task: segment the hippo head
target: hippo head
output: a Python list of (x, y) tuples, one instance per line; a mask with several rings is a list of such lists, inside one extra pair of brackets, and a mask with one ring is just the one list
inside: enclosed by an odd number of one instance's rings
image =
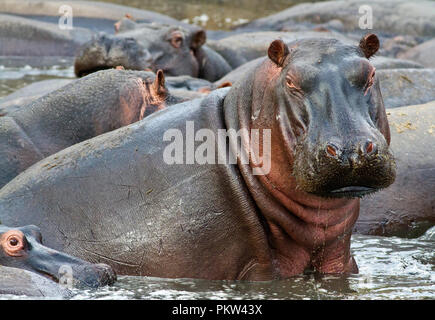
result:
[(74, 286), (81, 288), (89, 287), (93, 288), (105, 285), (112, 285), (116, 279), (115, 273), (108, 265), (102, 264), (92, 264), (46, 247), (42, 245), (42, 237), (39, 228), (35, 226), (28, 226), (16, 228), (10, 228), (0, 224), (0, 265), (22, 269), (34, 272), (40, 274), (58, 282), (70, 272)]
[(121, 31), (115, 36), (101, 35), (84, 44), (79, 49), (75, 61), (75, 72), (77, 76), (82, 76), (98, 70), (111, 68), (122, 65), (125, 69), (140, 70), (150, 69), (155, 72), (160, 69), (168, 76), (188, 75), (196, 78), (199, 74), (199, 64), (195, 54), (205, 42), (206, 36), (204, 30), (196, 29), (191, 31), (183, 28), (166, 25), (141, 23), (141, 25), (131, 21), (128, 27), (122, 28), (118, 27)]
[(357, 198), (389, 186), (395, 179), (395, 162), (389, 149), (390, 137), (389, 127), (377, 77), (369, 58), (379, 49), (379, 40), (373, 33), (364, 37), (358, 46), (350, 46), (333, 39), (303, 39), (287, 45), (281, 40), (273, 41), (268, 50), (269, 57), (256, 73), (256, 78), (268, 77), (267, 81), (254, 83), (254, 89), (260, 97), (255, 98), (258, 110), (254, 112), (253, 126), (263, 126), (268, 121), (268, 127), (275, 127), (276, 136), (272, 130), (272, 139), (280, 139), (277, 143), (272, 142), (272, 171), (269, 178), (276, 187), (283, 183), (283, 189), (290, 187), (296, 190), (326, 198)]

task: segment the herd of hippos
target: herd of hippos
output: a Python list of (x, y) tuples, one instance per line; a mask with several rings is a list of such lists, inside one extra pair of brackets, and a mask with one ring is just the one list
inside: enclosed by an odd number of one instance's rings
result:
[[(332, 273), (354, 273), (359, 271), (350, 251), (351, 233), (387, 236), (417, 237), (435, 223), (435, 1), (330, 1), (297, 5), (274, 15), (249, 22), (230, 31), (207, 31), (157, 13), (111, 4), (86, 1), (61, 1), (72, 6), (74, 29), (59, 29), (59, 1), (5, 0), (0, 3), (0, 64), (18, 58), (29, 63), (50, 64), (57, 56), (71, 60), (77, 79), (39, 81), (0, 99), (0, 293), (32, 295), (66, 295), (66, 290), (56, 284), (62, 266), (70, 266), (76, 287), (96, 287), (114, 283), (117, 274), (177, 278), (264, 280), (284, 278), (307, 272)], [(225, 164), (169, 164), (163, 161), (166, 144), (162, 139), (167, 129), (178, 129), (185, 137), (189, 121), (216, 134), (221, 129), (271, 130), (271, 170), (261, 176), (253, 173), (260, 150), (247, 150), (253, 156), (247, 163)], [(358, 9), (362, 4), (372, 6), (373, 30), (361, 30)], [(233, 151), (237, 137), (229, 136), (225, 146)], [(247, 148), (246, 136), (241, 137), (241, 148)]]

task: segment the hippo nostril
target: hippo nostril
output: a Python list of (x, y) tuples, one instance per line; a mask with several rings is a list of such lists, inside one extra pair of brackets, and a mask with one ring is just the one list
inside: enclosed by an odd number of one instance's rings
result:
[(364, 150), (365, 148), (365, 152), (368, 156), (369, 155), (375, 152), (376, 148), (376, 146), (373, 142), (369, 141), (365, 144)]
[(326, 148), (326, 151), (329, 156), (336, 157), (337, 155), (337, 149), (334, 145), (330, 144), (328, 144)]

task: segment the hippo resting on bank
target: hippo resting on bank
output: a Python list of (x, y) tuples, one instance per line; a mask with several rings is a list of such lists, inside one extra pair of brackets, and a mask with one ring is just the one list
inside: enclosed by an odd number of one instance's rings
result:
[(163, 24), (149, 23), (138, 24), (131, 22), (132, 26), (123, 32), (119, 32), (116, 36), (101, 34), (83, 45), (77, 53), (74, 65), (75, 74), (79, 77), (98, 70), (122, 66), (127, 69), (138, 70), (150, 69), (154, 71), (161, 69), (168, 76), (186, 75), (202, 78), (211, 81), (218, 80), (231, 70), (229, 64), (216, 52), (204, 45), (206, 41), (206, 33), (200, 29), (188, 29), (177, 26)]
[(156, 75), (150, 72), (114, 70), (106, 70), (75, 81), (36, 100), (24, 108), (2, 109), (3, 116), (0, 117), (0, 188), (31, 165), (48, 156), (74, 144), (140, 120), (149, 114), (166, 106), (187, 100), (183, 98), (171, 95), (166, 88), (163, 74), (160, 70)]
[[(289, 47), (280, 40), (272, 42), (268, 51), (269, 58), (230, 89), (216, 90), (206, 97), (170, 107), (134, 124), (75, 145), (37, 163), (0, 190), (0, 220), (11, 225), (38, 222), (50, 246), (91, 261), (108, 263), (119, 273), (178, 278), (237, 279), (263, 280), (290, 276), (311, 270), (323, 273), (340, 273), (357, 272), (357, 266), (350, 253), (351, 231), (359, 213), (359, 198), (390, 185), (395, 180), (395, 163), (389, 150), (390, 132), (378, 82), (368, 59), (378, 50), (379, 42), (375, 35), (366, 35), (358, 46), (349, 46), (332, 39), (307, 39), (296, 41)], [(237, 136), (230, 134), (227, 141), (221, 129), (233, 129), (241, 133), (242, 151), (235, 162)], [(249, 145), (247, 129), (253, 129), (250, 158), (245, 157)]]
[(84, 1), (76, 0), (70, 1), (46, 0), (42, 1), (34, 0), (2, 0), (0, 3), (0, 12), (26, 17), (31, 19), (55, 24), (55, 29), (58, 25), (61, 14), (65, 14), (65, 11), (59, 12), (62, 6), (67, 5), (72, 9), (74, 30), (77, 27), (89, 29), (95, 31), (113, 32), (113, 24), (127, 14), (134, 16), (137, 22), (155, 22), (174, 25), (175, 26), (194, 27), (170, 17), (159, 13), (111, 3), (95, 1)]
[[(36, 286), (41, 285), (47, 286), (49, 290), (54, 285), (46, 284), (46, 281), (40, 280), (38, 274), (60, 283), (81, 288), (95, 288), (101, 286), (113, 284), (116, 279), (116, 275), (108, 265), (102, 264), (92, 264), (68, 255), (46, 247), (42, 243), (42, 236), (40, 230), (35, 226), (28, 226), (16, 228), (10, 228), (0, 224), (0, 294), (20, 294), (35, 295), (28, 292)], [(22, 276), (17, 276), (15, 270), (17, 269), (6, 269), (3, 267), (17, 268), (21, 270)], [(15, 280), (15, 285), (13, 291), (7, 284)], [(22, 270), (26, 270), (37, 274), (35, 275), (27, 274)], [(58, 291), (60, 294), (61, 290), (59, 287)]]
[(370, 8), (373, 15), (373, 30), (383, 35), (394, 36), (400, 34), (405, 35), (425, 37), (433, 37), (435, 34), (435, 3), (431, 1), (383, 0), (349, 0), (347, 1), (323, 1), (315, 3), (302, 3), (291, 7), (281, 12), (255, 20), (237, 28), (240, 30), (271, 31), (269, 30), (286, 31), (301, 30), (301, 26), (305, 25), (307, 29), (320, 28), (334, 29), (344, 33), (354, 33), (359, 34), (366, 31), (360, 25), (367, 26), (367, 21), (366, 16)]
[(0, 56), (74, 56), (77, 49), (84, 43), (91, 40), (93, 33), (87, 29), (76, 27), (70, 30), (66, 29), (61, 29), (56, 25), (49, 23), (37, 21), (30, 19), (10, 15), (0, 14)]

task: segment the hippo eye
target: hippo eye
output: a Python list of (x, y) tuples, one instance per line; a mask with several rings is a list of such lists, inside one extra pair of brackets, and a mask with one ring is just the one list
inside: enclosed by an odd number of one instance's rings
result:
[(1, 244), (6, 254), (10, 256), (18, 257), (23, 255), (24, 243), (25, 243), (24, 239), (25, 239), (24, 235), (21, 231), (17, 230), (11, 230), (7, 232), (1, 237)]
[(181, 33), (182, 32), (177, 31), (172, 33), (172, 36), (170, 40), (171, 45), (175, 48), (180, 48), (182, 46), (183, 42), (183, 37)]
[(287, 86), (292, 89), (300, 90), (300, 89), (295, 83), (292, 78), (288, 75), (287, 74), (286, 80)]

